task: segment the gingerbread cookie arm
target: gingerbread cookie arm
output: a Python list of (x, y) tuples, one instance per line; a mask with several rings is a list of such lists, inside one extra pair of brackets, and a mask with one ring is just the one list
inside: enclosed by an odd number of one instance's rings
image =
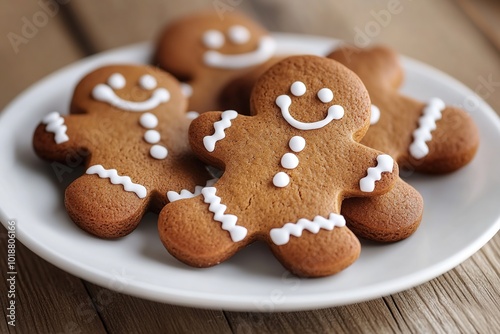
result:
[[(348, 267), (359, 257), (360, 251), (360, 243), (354, 234), (346, 227), (341, 225), (345, 222), (342, 216), (331, 213), (330, 217), (316, 217), (313, 222), (301, 220), (293, 225), (300, 225), (305, 228), (298, 233), (297, 227), (290, 231), (300, 236), (291, 235), (289, 240), (284, 244), (278, 245), (274, 242), (268, 242), (272, 251), (281, 263), (292, 272), (303, 277), (320, 277), (334, 274)], [(322, 228), (306, 230), (309, 222), (313, 226), (316, 224), (321, 224)], [(309, 231), (312, 230), (317, 233)]]
[(142, 217), (147, 212), (148, 201), (143, 199), (147, 197), (146, 187), (136, 183), (127, 176), (119, 175), (116, 170), (106, 170), (99, 164), (88, 169), (86, 173), (70, 184), (65, 193), (65, 203), (68, 213), (73, 221), (84, 230), (102, 238), (118, 238), (126, 235), (136, 228)]
[[(443, 109), (436, 119), (435, 123), (428, 124), (422, 119), (428, 115), (423, 115), (419, 121), (419, 125), (413, 134), (412, 142), (408, 150), (409, 158), (408, 160), (412, 162), (412, 166), (416, 171), (439, 174), (452, 172), (468, 164), (474, 157), (479, 145), (479, 133), (475, 124), (468, 113), (458, 108), (454, 107), (448, 107), (443, 105)], [(424, 106), (423, 109), (427, 110), (430, 106)]]
[(72, 115), (63, 117), (57, 112), (52, 112), (44, 117), (34, 132), (33, 141), (33, 147), (38, 156), (46, 160), (62, 162), (66, 162), (68, 156), (72, 156), (76, 153), (83, 155), (88, 155), (87, 149), (82, 140), (83, 134), (78, 130), (82, 127), (82, 123), (86, 117), (85, 115)]
[(362, 166), (365, 168), (359, 168), (357, 173), (353, 171), (351, 174), (351, 178), (345, 181), (346, 197), (368, 197), (380, 195), (389, 191), (394, 185), (398, 177), (399, 173), (398, 165), (391, 156), (369, 148), (360, 144), (351, 145), (346, 153), (351, 161), (358, 161), (358, 166)]
[(189, 130), (189, 137), (191, 146), (194, 152), (203, 160), (216, 167), (223, 168), (224, 164), (221, 159), (220, 152), (226, 151), (227, 145), (234, 145), (234, 142), (226, 139), (231, 128), (239, 116), (237, 112), (233, 110), (227, 110), (223, 112), (209, 112), (201, 115), (191, 123)]

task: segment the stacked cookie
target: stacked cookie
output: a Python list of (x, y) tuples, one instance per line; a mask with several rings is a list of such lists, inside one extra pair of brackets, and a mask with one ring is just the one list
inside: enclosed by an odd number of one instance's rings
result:
[(328, 276), (345, 269), (359, 257), (361, 246), (358, 237), (381, 242), (394, 242), (409, 237), (418, 227), (423, 213), (423, 200), (419, 193), (399, 177), (399, 166), (425, 173), (448, 173), (464, 166), (473, 158), (479, 142), (477, 130), (469, 116), (462, 110), (447, 106), (438, 97), (423, 104), (398, 93), (403, 73), (396, 54), (387, 48), (360, 50), (346, 47), (335, 50), (326, 57), (303, 55), (276, 58), (274, 41), (264, 29), (240, 14), (228, 13), (222, 21), (216, 13), (207, 12), (186, 17), (168, 25), (159, 40), (154, 60), (162, 69), (145, 65), (115, 65), (97, 69), (83, 78), (76, 88), (68, 116), (54, 112), (46, 116), (35, 131), (33, 142), (36, 153), (44, 159), (62, 162), (74, 151), (85, 152), (86, 173), (74, 181), (66, 190), (65, 203), (69, 216), (81, 228), (101, 238), (119, 238), (133, 231), (147, 211), (157, 212), (159, 236), (168, 252), (181, 261), (196, 267), (213, 266), (229, 258), (242, 248), (255, 241), (265, 242), (283, 266), (298, 275), (306, 277)]

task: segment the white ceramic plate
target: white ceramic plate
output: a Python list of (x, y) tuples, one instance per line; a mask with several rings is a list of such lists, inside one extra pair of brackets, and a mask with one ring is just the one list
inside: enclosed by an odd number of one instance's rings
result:
[[(17, 219), (17, 238), (38, 255), (66, 271), (96, 284), (121, 292), (161, 302), (207, 308), (255, 311), (312, 309), (364, 301), (408, 289), (446, 272), (466, 259), (493, 237), (500, 227), (500, 172), (500, 122), (493, 110), (465, 86), (429, 66), (404, 58), (406, 79), (403, 89), (406, 94), (422, 99), (438, 96), (447, 103), (466, 107), (481, 130), (481, 145), (476, 157), (470, 165), (455, 173), (443, 177), (411, 176), (408, 181), (422, 193), (426, 204), (423, 220), (417, 232), (407, 240), (389, 245), (364, 242), (360, 259), (345, 271), (330, 277), (318, 279), (299, 279), (286, 272), (263, 244), (254, 244), (219, 266), (207, 269), (195, 269), (178, 262), (165, 251), (156, 233), (155, 215), (148, 215), (136, 231), (127, 237), (113, 241), (100, 240), (85, 233), (75, 226), (66, 215), (63, 203), (63, 192), (67, 182), (81, 173), (81, 168), (66, 174), (64, 182), (59, 182), (51, 165), (37, 158), (30, 145), (34, 129), (43, 116), (54, 110), (66, 113), (74, 86), (81, 76), (100, 65), (119, 62), (147, 63), (151, 53), (150, 44), (140, 44), (104, 53), (82, 60), (51, 75), (24, 92), (5, 109), (0, 118), (0, 219), (4, 224), (10, 219)], [(281, 52), (324, 54), (337, 44), (335, 40), (318, 37), (276, 34)]]

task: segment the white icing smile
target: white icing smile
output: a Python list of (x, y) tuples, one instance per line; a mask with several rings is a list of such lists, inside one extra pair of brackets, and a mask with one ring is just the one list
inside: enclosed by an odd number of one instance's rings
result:
[[(276, 46), (274, 39), (269, 36), (263, 36), (260, 40), (257, 49), (251, 52), (231, 55), (221, 53), (217, 51), (213, 50), (206, 51), (204, 55), (204, 61), (206, 65), (217, 68), (230, 69), (238, 69), (258, 65), (270, 59), (274, 54)], [(246, 39), (241, 30), (239, 34), (233, 27), (232, 34), (238, 37), (232, 39), (239, 41), (238, 44), (242, 44)], [(219, 37), (213, 39), (211, 45), (219, 47), (221, 46), (220, 35), (216, 35)]]
[[(344, 108), (339, 105), (333, 105), (328, 108), (328, 112), (325, 118), (319, 121), (307, 123), (296, 120), (290, 113), (289, 109), (292, 101), (289, 95), (279, 95), (276, 100), (276, 104), (281, 110), (283, 118), (292, 126), (301, 130), (310, 130), (319, 129), (329, 124), (333, 120), (341, 119), (344, 115)], [(333, 99), (333, 92), (327, 88), (323, 88), (318, 91), (317, 97), (324, 103), (330, 103)], [(302, 96), (306, 91), (306, 85), (298, 80), (291, 85), (291, 91), (294, 96)]]
[(163, 88), (154, 89), (158, 86), (156, 80), (152, 75), (145, 75), (140, 78), (139, 83), (141, 87), (146, 90), (154, 90), (150, 98), (144, 101), (138, 102), (125, 100), (116, 95), (114, 89), (121, 89), (125, 87), (126, 81), (122, 74), (116, 73), (110, 76), (107, 84), (99, 84), (93, 89), (92, 94), (93, 98), (99, 101), (106, 102), (113, 106), (123, 110), (135, 112), (141, 112), (153, 109), (157, 107), (162, 103), (168, 102), (170, 98), (170, 95), (167, 89)]

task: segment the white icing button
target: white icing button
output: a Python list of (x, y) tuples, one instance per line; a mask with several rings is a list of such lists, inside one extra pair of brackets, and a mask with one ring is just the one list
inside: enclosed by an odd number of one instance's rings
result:
[(281, 163), (282, 167), (289, 169), (293, 169), (297, 167), (299, 163), (299, 159), (298, 158), (295, 154), (291, 153), (287, 153), (282, 156)]
[(290, 180), (289, 176), (287, 174), (283, 172), (278, 172), (273, 178), (273, 184), (277, 187), (285, 187), (289, 184)]
[(126, 80), (122, 74), (118, 73), (113, 73), (108, 79), (108, 85), (114, 89), (120, 89), (124, 88), (126, 84)]
[(150, 113), (144, 113), (140, 118), (140, 124), (145, 128), (150, 129), (155, 128), (158, 124), (158, 120), (156, 116), (154, 114)]
[(371, 110), (370, 123), (372, 125), (376, 124), (379, 121), (380, 117), (380, 109), (376, 106), (372, 104), (371, 106)]
[(155, 144), (159, 142), (161, 138), (161, 136), (159, 132), (155, 130), (149, 130), (145, 132), (144, 137), (145, 141), (151, 144)]
[(192, 86), (186, 83), (181, 83), (181, 90), (184, 96), (189, 98), (190, 97), (192, 96), (193, 92)]
[(299, 152), (303, 150), (305, 148), (306, 142), (304, 138), (300, 136), (295, 136), (290, 139), (289, 144), (290, 149), (295, 152)]
[(195, 111), (189, 111), (186, 113), (186, 117), (189, 119), (196, 119), (199, 115), (199, 113)]
[(206, 47), (212, 49), (217, 49), (221, 48), (224, 44), (225, 43), (224, 36), (220, 31), (214, 30), (209, 30), (204, 33), (203, 38), (203, 42)]
[(161, 160), (166, 158), (168, 154), (168, 150), (164, 146), (158, 145), (153, 145), (150, 150), (150, 153), (152, 157), (156, 159)]
[(236, 44), (244, 44), (248, 42), (250, 38), (250, 33), (248, 29), (243, 26), (239, 25), (236, 25), (229, 28), (228, 34), (231, 41)]
[(319, 90), (317, 94), (318, 98), (324, 103), (328, 103), (332, 101), (334, 96), (332, 90), (331, 90), (328, 88), (323, 88)]
[(157, 86), (157, 82), (155, 78), (151, 75), (147, 74), (140, 77), (139, 83), (141, 87), (142, 88), (148, 90), (152, 90), (156, 88)]
[(293, 83), (290, 88), (291, 92), (294, 96), (300, 96), (304, 95), (306, 91), (306, 87), (304, 83), (300, 81), (297, 81)]

